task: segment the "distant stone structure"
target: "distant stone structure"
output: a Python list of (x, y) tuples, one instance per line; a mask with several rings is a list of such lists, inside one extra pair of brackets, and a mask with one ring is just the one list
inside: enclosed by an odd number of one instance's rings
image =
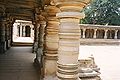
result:
[(110, 44), (111, 46), (111, 44), (115, 45), (113, 44), (118, 45), (120, 45), (120, 41), (119, 43), (120, 39), (120, 26), (114, 26), (106, 25), (108, 26), (104, 25), (99, 25), (85, 24), (80, 24), (79, 27), (80, 25), (81, 34), (80, 32), (81, 36), (80, 43), (83, 44), (90, 44), (88, 45), (93, 44), (101, 44), (99, 45), (104, 44)]
[(13, 38), (20, 37), (30, 37), (34, 39), (34, 26), (33, 26), (31, 21), (18, 20), (17, 19), (13, 25)]

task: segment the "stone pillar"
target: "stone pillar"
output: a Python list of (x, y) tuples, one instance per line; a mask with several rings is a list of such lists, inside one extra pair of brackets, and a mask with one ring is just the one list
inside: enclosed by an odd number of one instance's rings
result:
[(47, 14), (46, 16), (47, 20), (47, 24), (45, 34), (45, 45), (44, 52), (45, 50), (44, 54), (45, 56), (44, 71), (45, 71), (44, 76), (45, 74), (44, 80), (49, 80), (49, 78), (53, 79), (54, 80), (53, 78), (57, 77), (56, 76), (56, 70), (57, 62), (58, 48), (58, 43), (59, 37), (58, 35), (59, 23), (58, 19), (56, 17), (56, 13), (60, 11), (58, 8), (52, 5), (48, 6), (45, 8), (45, 10)]
[(107, 31), (109, 31), (105, 29), (105, 32), (104, 39), (107, 39)]
[(0, 21), (0, 53), (4, 53), (6, 49), (5, 34), (5, 29), (6, 19), (5, 18), (1, 18)]
[(31, 25), (31, 38), (34, 39), (34, 34), (33, 25)]
[(115, 30), (115, 35), (114, 39), (118, 39), (117, 36), (118, 30)]
[(78, 66), (78, 61), (79, 49), (80, 41), (79, 43), (80, 39), (80, 28), (78, 24), (79, 24), (79, 20), (85, 17), (85, 14), (84, 13), (80, 13), (80, 12), (83, 8), (84, 7), (89, 3), (89, 0), (81, 0), (83, 1), (79, 0), (56, 0), (56, 6), (58, 6), (60, 8), (61, 12), (59, 13), (57, 13), (57, 17), (60, 19), (59, 36), (59, 43), (58, 54), (57, 71), (57, 76), (58, 80), (79, 80), (79, 76), (78, 71), (79, 73)]
[(5, 28), (6, 32), (5, 30), (5, 34), (6, 38), (5, 36), (6, 45), (6, 49), (10, 48), (8, 46), (9, 34), (9, 23), (7, 21)]
[(37, 21), (35, 21), (34, 23), (33, 21), (34, 29), (34, 38), (33, 51), (31, 52), (35, 53), (33, 52), (37, 52), (38, 44), (38, 33), (39, 29), (37, 28), (41, 25), (37, 23)]
[(11, 39), (12, 41), (11, 36), (11, 28), (13, 21), (12, 17), (10, 17), (9, 13), (8, 15), (7, 13), (6, 18), (5, 31), (5, 41), (6, 45), (5, 48), (6, 50), (10, 48), (11, 46)]
[(44, 74), (43, 67), (43, 61), (44, 63), (43, 58), (44, 60), (43, 55), (43, 50), (44, 46), (43, 48), (44, 40), (44, 32), (46, 24), (46, 21), (45, 21), (43, 16), (39, 15), (38, 14), (39, 18), (37, 21), (37, 25), (39, 25), (38, 28), (38, 47), (36, 52), (35, 50), (36, 55), (35, 62), (36, 66), (37, 64), (40, 70), (40, 79), (44, 78), (43, 77), (43, 72)]
[(8, 32), (9, 35), (8, 40), (8, 50), (11, 46), (11, 23), (9, 21), (9, 28), (8, 26), (9, 30), (9, 34)]
[(13, 42), (13, 25), (15, 21), (12, 17), (11, 19), (10, 26), (10, 42), (9, 40), (10, 46), (11, 46)]
[(97, 29), (94, 29), (94, 39), (96, 39), (96, 37)]
[(23, 37), (25, 37), (25, 27), (27, 26), (23, 26)]
[(83, 37), (81, 38), (85, 38), (85, 33), (86, 29), (83, 29)]
[(44, 32), (46, 24), (46, 22), (45, 21), (41, 21), (40, 24), (39, 30), (39, 34), (38, 47), (38, 53), (37, 51), (38, 55), (38, 59), (40, 63), (40, 69), (41, 77), (39, 78), (43, 79), (44, 73), (43, 66), (44, 68), (43, 64), (44, 60), (43, 54), (44, 44)]
[(22, 37), (22, 32), (23, 34), (21, 22), (20, 24), (20, 37)]
[(32, 37), (32, 31), (33, 29), (31, 25), (30, 26), (30, 37)]

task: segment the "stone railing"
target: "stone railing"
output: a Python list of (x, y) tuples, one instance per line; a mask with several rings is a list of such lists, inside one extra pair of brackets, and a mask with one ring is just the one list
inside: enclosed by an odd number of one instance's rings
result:
[(100, 44), (107, 44), (105, 43), (109, 44), (107, 43), (114, 44), (118, 44), (119, 46), (120, 42), (120, 26), (112, 26), (98, 25), (84, 24), (80, 24), (79, 27), (80, 25), (81, 34), (80, 32), (81, 36), (81, 44), (91, 44), (95, 43)]

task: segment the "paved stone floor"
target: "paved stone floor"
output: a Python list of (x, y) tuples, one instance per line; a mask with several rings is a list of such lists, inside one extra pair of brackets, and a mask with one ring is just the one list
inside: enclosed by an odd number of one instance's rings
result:
[(30, 47), (13, 47), (4, 54), (0, 54), (0, 80), (39, 80), (39, 78), (36, 70), (33, 65), (34, 57), (35, 59), (35, 54), (31, 53), (32, 48)]

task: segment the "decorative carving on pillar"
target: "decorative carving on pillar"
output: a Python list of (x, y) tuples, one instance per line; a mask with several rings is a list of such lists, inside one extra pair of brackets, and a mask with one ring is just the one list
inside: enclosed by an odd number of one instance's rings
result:
[(79, 20), (85, 17), (85, 14), (84, 13), (80, 13), (81, 10), (88, 4), (90, 0), (81, 0), (83, 1), (79, 0), (55, 0), (56, 6), (60, 8), (61, 12), (59, 13), (57, 13), (57, 17), (60, 19), (59, 36), (59, 43), (58, 54), (57, 71), (57, 76), (58, 80), (79, 80), (79, 76), (78, 71), (79, 73), (78, 66), (78, 57), (79, 53), (80, 35), (80, 28), (78, 24), (79, 24)]
[[(45, 12), (47, 13), (46, 17), (47, 21), (47, 24), (45, 34), (45, 50), (44, 48), (45, 52), (44, 53), (45, 57), (45, 61), (44, 65), (45, 75), (44, 73), (45, 77), (44, 80), (48, 80), (49, 77), (55, 77), (56, 75), (57, 58), (58, 52), (58, 43), (59, 37), (58, 35), (59, 23), (58, 19), (56, 17), (56, 13), (61, 11), (56, 7), (54, 5), (50, 5), (46, 7), (45, 8)], [(53, 67), (50, 67), (51, 66)]]

